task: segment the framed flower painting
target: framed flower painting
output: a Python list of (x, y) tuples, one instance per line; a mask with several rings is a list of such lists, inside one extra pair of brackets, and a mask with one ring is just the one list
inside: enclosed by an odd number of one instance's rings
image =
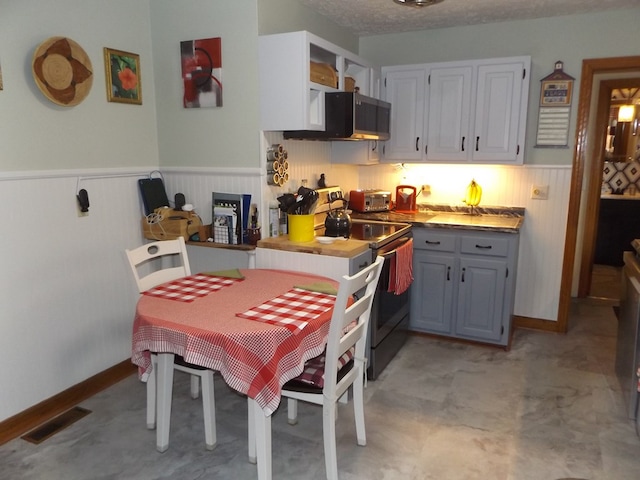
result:
[(107, 100), (113, 102), (135, 104), (142, 104), (141, 77), (139, 55), (136, 54), (108, 48), (104, 48), (104, 55), (106, 78)]

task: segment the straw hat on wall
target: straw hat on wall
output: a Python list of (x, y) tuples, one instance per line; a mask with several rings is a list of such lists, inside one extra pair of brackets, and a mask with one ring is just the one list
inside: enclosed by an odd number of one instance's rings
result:
[(89, 93), (92, 85), (92, 66), (89, 58), (85, 51), (73, 40), (63, 37), (51, 37), (40, 44), (34, 53), (32, 65), (32, 71), (36, 84), (43, 94), (51, 101), (62, 106), (75, 106), (82, 102)]

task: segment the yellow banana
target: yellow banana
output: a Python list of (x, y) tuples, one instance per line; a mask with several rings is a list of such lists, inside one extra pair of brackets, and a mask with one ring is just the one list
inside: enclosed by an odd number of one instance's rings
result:
[(474, 181), (473, 179), (466, 189), (466, 194), (465, 198), (463, 202), (472, 207), (479, 205), (481, 199), (482, 193), (482, 189), (480, 185)]

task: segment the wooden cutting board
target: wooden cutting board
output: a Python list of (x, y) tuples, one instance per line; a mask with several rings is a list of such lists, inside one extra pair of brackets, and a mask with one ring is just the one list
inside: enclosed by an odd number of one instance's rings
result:
[(369, 249), (369, 242), (355, 239), (337, 240), (330, 245), (322, 244), (316, 240), (309, 242), (291, 242), (286, 234), (278, 237), (271, 237), (258, 241), (257, 247), (288, 251), (325, 255), (348, 258), (356, 256)]

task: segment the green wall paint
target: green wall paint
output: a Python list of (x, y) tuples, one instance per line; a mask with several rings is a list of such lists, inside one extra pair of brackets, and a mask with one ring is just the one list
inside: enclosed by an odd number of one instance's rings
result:
[(325, 17), (311, 10), (296, 0), (258, 0), (258, 33), (261, 35), (306, 30), (319, 36), (354, 53), (358, 53), (358, 37), (352, 34), (347, 30), (337, 25)]

